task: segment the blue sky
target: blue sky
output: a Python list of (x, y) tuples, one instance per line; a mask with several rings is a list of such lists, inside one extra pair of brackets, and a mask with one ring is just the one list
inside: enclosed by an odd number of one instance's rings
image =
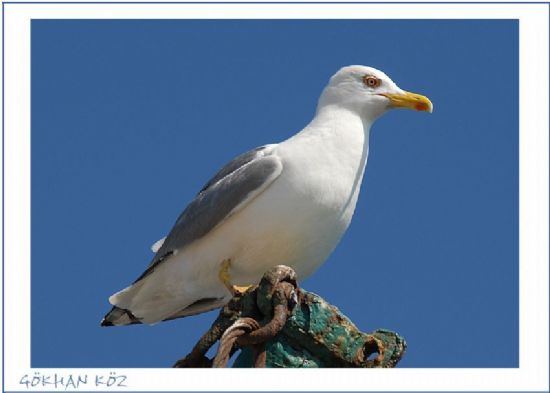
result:
[(301, 129), (312, 118), (320, 92), (332, 74), (347, 64), (366, 64), (383, 70), (403, 89), (427, 95), (435, 105), (433, 115), (402, 110), (388, 113), (373, 126), (367, 170), (351, 227), (327, 262), (301, 285), (336, 305), (364, 332), (386, 327), (405, 336), (409, 347), (400, 367), (518, 367), (518, 22), (511, 20), (372, 20), (154, 21), (32, 20), (32, 367), (167, 367), (187, 353), (216, 316), (215, 312), (152, 326), (101, 328), (98, 323), (109, 307), (108, 296), (132, 282), (144, 270), (152, 255), (149, 246), (166, 234), (181, 211), (213, 173), (234, 156), (256, 146), (282, 141)]

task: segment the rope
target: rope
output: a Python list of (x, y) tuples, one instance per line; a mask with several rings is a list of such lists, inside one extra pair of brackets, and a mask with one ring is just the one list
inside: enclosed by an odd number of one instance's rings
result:
[(246, 317), (244, 318), (240, 318), (236, 321), (225, 331), (220, 340), (220, 344), (215, 358), (212, 365), (213, 368), (224, 368), (229, 360), (232, 348), (238, 339), (244, 335), (260, 328), (259, 324), (255, 319)]
[[(276, 280), (262, 280), (258, 289), (258, 293), (264, 293), (272, 301), (269, 306), (263, 305), (261, 312), (264, 318), (270, 316), (263, 313), (273, 313), (269, 321), (262, 326), (256, 319), (249, 317), (242, 317), (238, 319), (225, 331), (220, 340), (218, 351), (212, 365), (215, 368), (225, 367), (235, 346), (252, 346), (254, 353), (254, 363), (256, 368), (265, 368), (266, 360), (265, 343), (277, 335), (283, 328), (294, 306), (297, 302), (296, 297), (296, 284), (290, 272), (295, 273), (284, 266), (277, 266)], [(281, 281), (285, 279), (293, 282)]]

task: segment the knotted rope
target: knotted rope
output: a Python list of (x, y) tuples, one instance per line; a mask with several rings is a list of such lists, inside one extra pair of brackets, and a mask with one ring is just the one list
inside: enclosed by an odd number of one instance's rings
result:
[(271, 299), (271, 303), (257, 301), (258, 310), (264, 315), (264, 320), (272, 314), (271, 318), (262, 327), (256, 319), (249, 317), (242, 317), (238, 319), (225, 331), (220, 340), (220, 345), (216, 356), (213, 362), (213, 367), (225, 367), (230, 357), (231, 352), (236, 343), (239, 347), (250, 346), (254, 349), (255, 367), (265, 367), (266, 356), (265, 351), (265, 343), (279, 333), (283, 328), (293, 308), (297, 303), (295, 290), (296, 282), (294, 271), (285, 266), (278, 266), (277, 275), (265, 275), (258, 288), (258, 293), (263, 294), (262, 299)]
[[(285, 265), (280, 265), (273, 268), (264, 275), (259, 285), (249, 289), (246, 293), (255, 292), (253, 304), (241, 302), (242, 296), (235, 298), (224, 308), (211, 328), (195, 346), (190, 354), (176, 363), (173, 367), (211, 367), (218, 368), (226, 366), (232, 354), (241, 347), (249, 346), (253, 349), (255, 356), (255, 367), (265, 367), (266, 356), (265, 349), (265, 342), (276, 336), (283, 328), (297, 301), (296, 286), (297, 288), (295, 271)], [(206, 352), (219, 338), (220, 344), (216, 356), (212, 362), (205, 356)], [(228, 325), (228, 320), (233, 323)]]

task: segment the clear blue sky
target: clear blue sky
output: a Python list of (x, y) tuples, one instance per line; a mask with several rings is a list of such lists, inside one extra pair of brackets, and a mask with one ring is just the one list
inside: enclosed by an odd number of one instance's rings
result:
[(215, 318), (215, 312), (152, 326), (101, 328), (98, 323), (109, 307), (108, 296), (135, 280), (153, 257), (149, 246), (166, 234), (181, 211), (216, 170), (233, 157), (255, 146), (282, 141), (301, 129), (313, 116), (318, 96), (331, 75), (342, 66), (363, 63), (383, 70), (402, 88), (427, 95), (434, 103), (433, 115), (402, 110), (388, 113), (373, 126), (367, 169), (352, 225), (331, 257), (302, 287), (317, 293), (346, 313), (364, 332), (384, 327), (402, 333), (410, 345), (401, 367), (518, 367), (518, 23), (512, 20), (320, 21), (154, 21), (32, 20), (32, 367), (168, 367), (187, 352)]

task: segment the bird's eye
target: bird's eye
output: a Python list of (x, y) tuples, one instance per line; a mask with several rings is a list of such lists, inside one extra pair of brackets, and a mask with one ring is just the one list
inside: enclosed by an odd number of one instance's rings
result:
[(367, 75), (363, 77), (363, 83), (367, 86), (372, 88), (380, 86), (381, 80), (375, 77), (370, 75)]

